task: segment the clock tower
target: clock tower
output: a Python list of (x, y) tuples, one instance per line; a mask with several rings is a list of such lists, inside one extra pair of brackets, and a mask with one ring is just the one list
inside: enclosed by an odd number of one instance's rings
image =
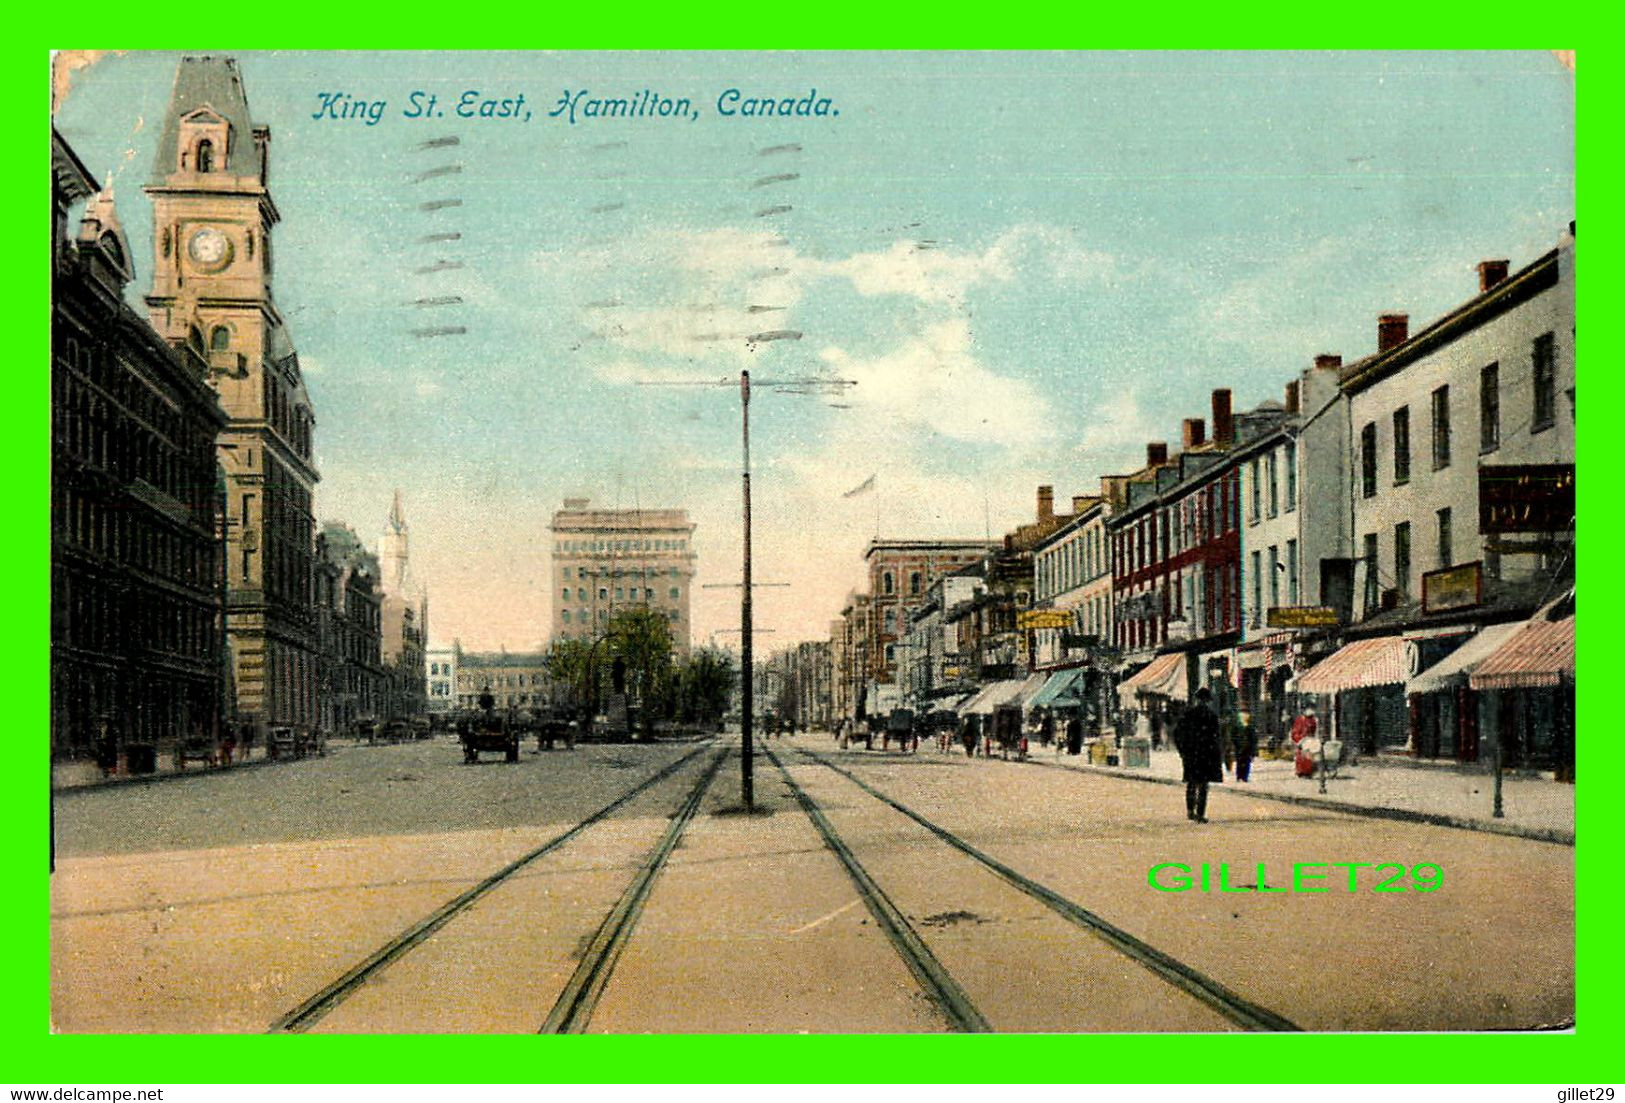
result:
[(317, 642), (312, 577), (314, 545), (313, 490), (319, 476), (312, 462), (313, 411), (301, 379), (298, 358), (272, 294), (272, 231), (280, 216), (268, 188), (270, 130), (253, 122), (235, 59), (187, 56), (179, 64), (147, 193), (154, 202), (154, 261), (151, 293), (146, 297), (152, 326), (169, 340), (207, 349), (210, 381), (231, 421), (217, 440), (224, 489), (226, 626), (237, 721), (310, 728), (316, 725)]

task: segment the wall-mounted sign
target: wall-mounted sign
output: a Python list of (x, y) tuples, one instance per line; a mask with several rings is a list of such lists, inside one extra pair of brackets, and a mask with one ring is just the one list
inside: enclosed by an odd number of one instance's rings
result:
[(1267, 610), (1267, 626), (1287, 628), (1334, 627), (1339, 623), (1337, 612), (1334, 608), (1321, 606), (1303, 606), (1299, 607), (1272, 607)]
[(1481, 465), (1479, 469), (1479, 534), (1512, 533), (1542, 533), (1567, 531), (1575, 515), (1575, 466), (1571, 464), (1545, 465)]
[(1422, 577), (1422, 604), (1424, 614), (1475, 607), (1482, 602), (1482, 562), (1475, 562), (1425, 573)]
[(1043, 609), (1025, 611), (1019, 614), (1017, 620), (1018, 627), (1022, 629), (1071, 629), (1074, 625), (1074, 615), (1071, 610)]

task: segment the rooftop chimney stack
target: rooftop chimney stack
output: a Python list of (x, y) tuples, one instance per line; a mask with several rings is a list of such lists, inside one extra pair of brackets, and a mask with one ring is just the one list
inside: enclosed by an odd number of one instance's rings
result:
[(1071, 500), (1072, 504), (1072, 510), (1074, 514), (1079, 514), (1085, 511), (1091, 503), (1091, 497), (1087, 495), (1074, 495)]
[(1205, 443), (1205, 424), (1202, 418), (1187, 418), (1183, 420), (1182, 443), (1183, 450), (1188, 451)]
[(1342, 358), (1340, 354), (1323, 354), (1314, 356), (1314, 368), (1322, 370), (1339, 369), (1342, 365)]
[(1147, 442), (1147, 467), (1156, 467), (1166, 465), (1168, 456), (1166, 442)]
[(1054, 493), (1052, 485), (1040, 485), (1037, 490), (1037, 521), (1042, 522), (1052, 521), (1055, 517), (1054, 508)]
[(1378, 353), (1384, 353), (1402, 344), (1408, 339), (1408, 315), (1395, 313), (1380, 315), (1378, 325)]
[(1234, 424), (1232, 412), (1232, 394), (1229, 388), (1213, 389), (1211, 396), (1213, 431), (1213, 442), (1221, 448), (1229, 448), (1234, 442)]
[(1300, 389), (1300, 380), (1293, 380), (1286, 383), (1284, 405), (1286, 415), (1295, 416), (1301, 412)]
[(1506, 280), (1509, 268), (1509, 261), (1505, 259), (1481, 261), (1477, 266), (1479, 277), (1479, 287), (1481, 293), (1488, 291)]

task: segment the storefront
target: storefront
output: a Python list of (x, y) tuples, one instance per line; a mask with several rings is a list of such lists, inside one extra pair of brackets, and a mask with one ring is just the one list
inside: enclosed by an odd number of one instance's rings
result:
[(1422, 670), (1408, 680), (1406, 687), (1412, 748), (1418, 758), (1431, 759), (1452, 758), (1461, 763), (1477, 762), (1480, 758), (1481, 704), (1477, 693), (1469, 687), (1469, 675), (1522, 627), (1520, 623), (1490, 625), (1464, 640), (1447, 637), (1443, 643), (1433, 642), (1433, 647), (1460, 644), (1429, 665), (1425, 660), (1424, 641), (1413, 641), (1412, 668)]
[(1298, 697), (1330, 698), (1331, 736), (1342, 741), (1348, 754), (1367, 755), (1406, 750), (1410, 739), (1404, 692), (1408, 674), (1405, 639), (1401, 636), (1384, 636), (1353, 641), (1330, 655), (1301, 676), (1295, 686)]
[(1552, 770), (1558, 779), (1573, 782), (1575, 771), (1575, 652), (1574, 597), (1572, 593), (1544, 608), (1515, 631), (1469, 675), (1469, 687), (1484, 696), (1485, 737), (1500, 747), (1502, 766), (1511, 769)]
[[(1160, 747), (1171, 728), (1173, 708), (1188, 701), (1188, 655), (1182, 651), (1158, 656), (1140, 671), (1119, 683), (1117, 689), (1122, 715), (1126, 718), (1137, 714), (1145, 719), (1153, 745)], [(1120, 736), (1134, 734), (1131, 730), (1118, 732)]]

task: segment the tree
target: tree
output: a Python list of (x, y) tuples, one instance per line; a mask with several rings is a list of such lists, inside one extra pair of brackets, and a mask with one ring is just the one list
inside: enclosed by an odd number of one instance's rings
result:
[(708, 648), (694, 651), (678, 673), (678, 708), (680, 717), (687, 722), (714, 723), (727, 711), (737, 678), (731, 655), (718, 649)]
[(545, 660), (545, 666), (554, 686), (554, 692), (562, 699), (574, 705), (586, 704), (591, 696), (587, 682), (591, 646), (584, 641), (572, 639), (554, 640)]
[(609, 623), (604, 649), (624, 663), (628, 694), (640, 703), (644, 734), (651, 735), (656, 716), (667, 716), (672, 702), (673, 643), (667, 618), (661, 612), (645, 609), (632, 609), (617, 614)]

